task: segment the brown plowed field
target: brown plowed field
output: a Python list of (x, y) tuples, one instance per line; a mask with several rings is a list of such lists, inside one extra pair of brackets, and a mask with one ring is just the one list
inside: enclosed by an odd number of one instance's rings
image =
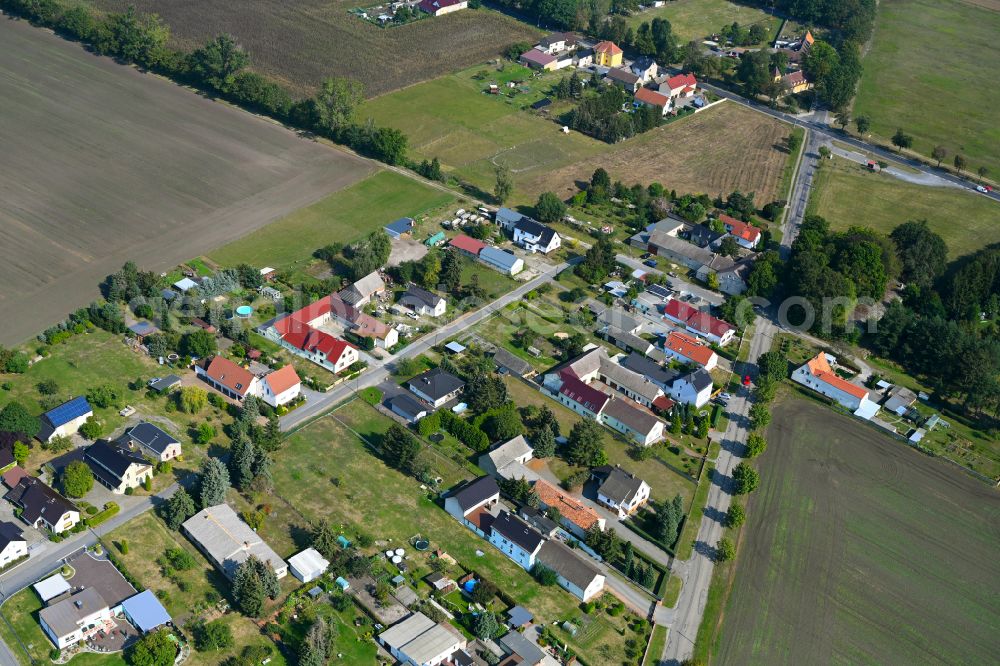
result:
[(174, 44), (190, 49), (199, 46), (207, 39), (223, 33), (233, 34), (249, 51), (255, 69), (284, 81), (301, 93), (310, 92), (327, 76), (348, 76), (364, 83), (367, 95), (374, 96), (477, 64), (496, 56), (513, 42), (533, 42), (543, 33), (522, 22), (490, 9), (462, 10), (439, 18), (428, 17), (403, 26), (381, 28), (348, 13), (350, 8), (377, 5), (376, 0), (369, 2), (353, 0), (253, 0), (236, 2), (220, 0), (88, 0), (102, 9), (119, 11), (132, 4), (140, 11), (159, 14), (171, 28)]
[(782, 143), (790, 132), (790, 126), (767, 116), (731, 103), (725, 103), (634, 138), (607, 151), (554, 170), (539, 172), (536, 177), (525, 182), (523, 188), (533, 194), (551, 190), (562, 196), (571, 196), (576, 190), (575, 181), (588, 181), (596, 168), (604, 167), (613, 178), (629, 184), (659, 182), (679, 193), (698, 192), (711, 195), (726, 194), (735, 189), (756, 193), (755, 201), (760, 205), (784, 197), (778, 190), (789, 155)]
[(998, 491), (937, 460), (925, 456), (859, 422), (809, 401), (792, 397), (775, 406), (768, 449), (759, 463), (763, 482), (750, 501), (732, 592), (725, 613), (714, 664), (995, 664), (1000, 645), (1000, 507)]
[(357, 180), (373, 170), (368, 162), (301, 138), (275, 124), (206, 99), (166, 81), (85, 52), (81, 47), (25, 23), (0, 18), (0, 285), (0, 343), (13, 344), (34, 335), (96, 297), (99, 281), (129, 258), (152, 270), (163, 270), (244, 235)]

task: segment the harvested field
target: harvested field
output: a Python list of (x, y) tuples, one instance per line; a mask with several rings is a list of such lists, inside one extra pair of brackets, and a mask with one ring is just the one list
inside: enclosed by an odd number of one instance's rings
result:
[(657, 181), (679, 192), (703, 192), (713, 196), (737, 190), (756, 193), (756, 201), (762, 204), (781, 197), (778, 188), (789, 155), (782, 142), (792, 129), (786, 124), (735, 104), (725, 103), (609, 148), (610, 152), (573, 163), (559, 169), (537, 172), (523, 187), (534, 194), (550, 190), (565, 198), (576, 192), (575, 181), (588, 181), (596, 168), (604, 166), (613, 180), (619, 179), (629, 184), (637, 182), (646, 184)]
[(672, 30), (681, 44), (694, 40), (700, 41), (706, 39), (713, 33), (735, 22), (746, 28), (758, 23), (763, 24), (769, 30), (769, 40), (773, 40), (781, 23), (781, 19), (756, 8), (736, 4), (727, 0), (672, 0), (657, 8), (653, 8), (635, 13), (627, 19), (629, 25), (636, 28), (643, 22), (650, 22), (656, 18), (664, 18), (670, 21)]
[(0, 343), (12, 344), (28, 338), (96, 297), (98, 282), (129, 258), (149, 269), (164, 270), (269, 223), (363, 177), (372, 169), (368, 162), (303, 139), (277, 125), (207, 99), (155, 77), (87, 53), (82, 48), (22, 22), (5, 20), (0, 22), (0, 143), (3, 147), (0, 175), (4, 193), (0, 205)]
[(195, 3), (184, 0), (88, 0), (99, 8), (119, 11), (132, 4), (140, 11), (159, 14), (170, 27), (175, 45), (193, 49), (217, 34), (232, 33), (251, 55), (253, 68), (283, 81), (300, 93), (311, 93), (323, 78), (334, 75), (351, 77), (365, 83), (367, 95), (374, 96), (441, 75), (495, 57), (510, 44), (521, 41), (533, 42), (542, 33), (526, 24), (490, 9), (464, 10), (443, 17), (423, 19), (404, 26), (380, 28), (347, 12), (359, 4), (353, 1), (291, 0), (259, 0), (240, 4), (238, 12), (228, 0), (205, 0)]
[(1000, 565), (994, 556), (1000, 543), (1000, 499), (996, 490), (941, 462), (922, 455), (859, 422), (801, 398), (789, 398), (775, 405), (769, 449), (760, 462), (762, 484), (749, 501), (747, 525), (736, 561), (735, 579), (723, 621), (714, 661), (718, 663), (815, 664), (836, 663), (921, 664), (931, 663), (982, 664), (995, 662), (1000, 634)]

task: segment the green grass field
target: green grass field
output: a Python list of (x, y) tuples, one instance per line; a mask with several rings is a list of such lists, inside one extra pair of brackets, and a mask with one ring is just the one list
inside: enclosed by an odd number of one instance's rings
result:
[(952, 259), (971, 253), (990, 243), (1000, 241), (1000, 227), (996, 223), (998, 208), (996, 203), (976, 193), (953, 188), (928, 187), (904, 182), (890, 176), (869, 172), (862, 165), (836, 158), (823, 163), (815, 179), (809, 210), (826, 218), (834, 230), (842, 230), (854, 225), (867, 226), (886, 234), (905, 221), (926, 219), (930, 227), (946, 241)]
[(691, 40), (701, 41), (722, 28), (735, 22), (746, 28), (761, 21), (769, 28), (770, 40), (774, 38), (782, 20), (755, 8), (743, 6), (724, 0), (668, 0), (663, 7), (650, 9), (629, 17), (628, 24), (633, 27), (638, 27), (641, 23), (651, 21), (655, 18), (665, 18), (670, 21), (673, 32), (681, 44)]
[(993, 84), (1000, 61), (1000, 51), (996, 47), (996, 37), (1000, 32), (1000, 8), (995, 3), (954, 0), (884, 0), (880, 5), (871, 50), (863, 62), (864, 73), (853, 111), (854, 115), (869, 115), (873, 132), (888, 140), (899, 127), (914, 137), (913, 149), (928, 156), (936, 145), (946, 146), (949, 164), (955, 152), (965, 154), (972, 171), (985, 164), (995, 178), (1000, 175), (1000, 125), (996, 122), (1000, 96), (1000, 87)]
[(762, 475), (761, 485), (748, 501), (746, 522), (735, 564), (735, 578), (715, 645), (714, 663), (806, 664), (811, 663), (954, 663), (977, 664), (995, 661), (996, 638), (1000, 633), (1000, 566), (993, 555), (1000, 546), (1000, 502), (995, 489), (881, 434), (877, 429), (809, 400), (785, 396), (774, 406), (767, 453), (755, 463)]
[(307, 263), (315, 249), (334, 242), (348, 244), (400, 217), (423, 215), (452, 204), (455, 197), (392, 171), (381, 171), (352, 186), (335, 193), (316, 203), (212, 252), (208, 258), (223, 266), (231, 266), (241, 263), (287, 269), (301, 263)]

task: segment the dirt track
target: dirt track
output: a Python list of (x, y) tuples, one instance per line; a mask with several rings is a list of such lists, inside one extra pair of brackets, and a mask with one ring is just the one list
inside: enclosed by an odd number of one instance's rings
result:
[(164, 270), (250, 232), (354, 182), (371, 171), (370, 163), (298, 137), (277, 125), (204, 98), (164, 80), (96, 56), (41, 29), (0, 16), (0, 286), (0, 343), (13, 344), (30, 337), (96, 297), (99, 280), (131, 258), (147, 269)]
[(763, 484), (750, 501), (732, 594), (726, 609), (715, 664), (809, 664), (852, 663), (907, 664), (944, 663), (980, 664), (994, 662), (1000, 642), (1000, 566), (995, 555), (1000, 542), (1000, 493), (940, 461), (928, 458), (856, 421), (799, 398), (785, 400), (775, 408), (768, 449), (758, 464)]

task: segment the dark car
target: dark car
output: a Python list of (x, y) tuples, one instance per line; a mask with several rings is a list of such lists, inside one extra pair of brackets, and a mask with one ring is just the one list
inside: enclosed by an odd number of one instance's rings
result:
[(655, 259), (649, 259), (645, 261), (644, 260), (643, 264), (649, 267), (655, 268), (657, 265), (657, 263)]

